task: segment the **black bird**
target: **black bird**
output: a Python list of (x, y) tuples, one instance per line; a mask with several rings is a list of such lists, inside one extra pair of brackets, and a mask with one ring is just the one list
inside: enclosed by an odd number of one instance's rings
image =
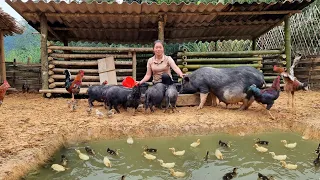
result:
[(26, 80), (25, 79), (23, 86), (22, 87), (22, 91), (23, 93), (27, 92), (28, 93), (30, 88), (29, 87), (29, 86)]
[(86, 146), (85, 149), (88, 154), (95, 155), (95, 153), (93, 149), (92, 149), (88, 146)]
[(233, 168), (233, 171), (225, 174), (223, 177), (223, 180), (230, 180), (234, 178), (237, 174), (236, 170), (237, 172), (237, 168)]
[(256, 143), (259, 144), (264, 145), (268, 145), (270, 143), (267, 141), (261, 141), (258, 137)]
[(316, 154), (319, 154), (320, 152), (320, 142), (316, 150), (315, 151)]
[(125, 180), (125, 175), (122, 175), (121, 180)]
[(315, 166), (320, 166), (320, 154), (319, 152), (318, 156), (313, 162)]
[(258, 178), (262, 180), (273, 180), (273, 176), (268, 177), (260, 173), (258, 173)]
[(205, 156), (204, 159), (206, 161), (208, 161), (209, 155), (209, 151), (207, 151)]
[(227, 143), (223, 142), (224, 141), (219, 140), (219, 145), (223, 147), (229, 147), (231, 146)]
[(119, 154), (118, 151), (119, 150), (115, 151), (111, 149), (107, 148), (107, 152), (112, 155), (118, 155)]
[(157, 149), (153, 148), (148, 148), (148, 146), (145, 146), (144, 149), (144, 151), (151, 152), (155, 152), (153, 153), (157, 152)]
[(68, 160), (65, 155), (62, 154), (61, 157), (61, 161), (60, 162), (62, 166), (66, 166), (68, 161)]

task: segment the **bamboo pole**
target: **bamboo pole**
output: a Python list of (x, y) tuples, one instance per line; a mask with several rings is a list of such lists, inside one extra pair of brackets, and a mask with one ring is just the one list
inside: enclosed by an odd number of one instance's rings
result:
[(5, 61), (5, 57), (4, 52), (5, 54), (4, 45), (4, 35), (3, 31), (0, 31), (0, 73), (1, 71), (0, 76), (1, 76), (0, 79), (0, 83), (4, 81), (5, 79), (6, 81), (6, 70)]
[(285, 36), (285, 46), (286, 62), (286, 66), (288, 74), (290, 72), (291, 62), (291, 40), (290, 23), (290, 17), (289, 15), (285, 17), (285, 24), (284, 28)]
[(180, 68), (197, 69), (202, 67), (206, 67), (221, 68), (232, 68), (242, 66), (250, 66), (255, 68), (259, 68), (260, 66), (260, 69), (262, 65), (256, 64), (222, 64), (208, 65), (194, 64), (192, 65), (188, 65), (184, 66), (182, 65), (178, 65), (179, 69)]
[(135, 81), (137, 76), (136, 75), (137, 69), (136, 71), (137, 66), (136, 68), (137, 65), (136, 52), (133, 52), (132, 57), (132, 76)]
[[(50, 62), (54, 65), (58, 65), (73, 66), (98, 66), (98, 62), (96, 61), (52, 61)], [(132, 61), (115, 61), (115, 65), (132, 65)]]
[(106, 51), (123, 52), (127, 52), (129, 51), (134, 52), (132, 51), (139, 52), (148, 52), (152, 53), (153, 51), (153, 49), (151, 48), (123, 48), (105, 47), (85, 47), (67, 46), (50, 46), (47, 48), (54, 50), (63, 50), (80, 51)]
[[(70, 72), (71, 73), (78, 73), (79, 71), (80, 70), (84, 70), (86, 74), (87, 73), (93, 73), (98, 74), (98, 72), (99, 74), (98, 69), (68, 69)], [(130, 69), (116, 69), (116, 73), (130, 73), (134, 70)], [(51, 70), (55, 73), (63, 73), (66, 68), (54, 68)]]
[[(247, 58), (207, 58), (191, 59), (186, 59), (186, 62), (189, 63), (189, 62), (192, 63), (197, 62), (201, 63), (202, 62), (206, 63), (213, 62), (240, 62), (257, 61), (262, 61), (263, 58), (261, 57), (251, 57)], [(185, 60), (181, 59), (177, 59), (178, 64), (179, 63), (181, 63)]]
[(108, 56), (114, 56), (114, 58), (131, 58), (133, 57), (129, 55), (119, 54), (61, 54), (54, 53), (50, 54), (50, 57), (57, 58), (66, 58), (70, 59), (75, 58), (84, 58), (89, 59), (104, 58)]
[[(83, 78), (83, 80), (92, 80), (99, 81), (100, 79), (101, 78), (97, 75), (98, 76), (89, 76), (85, 75)], [(49, 77), (52, 78), (56, 80), (63, 80), (65, 79), (65, 75), (53, 75)], [(117, 81), (121, 81), (124, 80), (125, 76), (117, 76)], [(77, 75), (71, 75), (71, 79), (74, 79), (76, 76)]]
[(185, 56), (206, 57), (235, 57), (233, 56), (240, 57), (244, 56), (261, 55), (278, 54), (282, 54), (283, 52), (283, 50), (261, 50), (257, 51), (234, 51), (224, 52), (220, 51), (214, 52), (188, 52), (182, 53), (184, 52), (178, 52), (177, 56), (180, 57)]
[(48, 27), (47, 23), (47, 19), (45, 15), (46, 14), (41, 14), (40, 17), (40, 21), (41, 39), (41, 65), (42, 85), (42, 89), (48, 89), (48, 62), (47, 45)]
[(254, 38), (256, 39), (253, 39), (252, 44), (252, 48), (253, 52), (255, 49), (256, 51), (257, 45), (258, 38)]

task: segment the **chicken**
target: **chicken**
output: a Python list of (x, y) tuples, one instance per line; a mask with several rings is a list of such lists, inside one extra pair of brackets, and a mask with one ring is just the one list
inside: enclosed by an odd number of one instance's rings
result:
[(8, 89), (9, 88), (11, 87), (7, 81), (5, 79), (3, 83), (0, 87), (0, 107), (2, 105), (6, 92)]
[(22, 87), (22, 91), (23, 93), (27, 92), (28, 93), (30, 88), (29, 87), (28, 82), (27, 84), (27, 80), (26, 79)]
[(273, 67), (273, 71), (279, 73), (280, 74), (284, 72), (286, 72), (286, 68), (284, 67), (279, 67), (275, 65)]
[(65, 87), (68, 92), (72, 94), (72, 100), (71, 102), (73, 106), (73, 111), (75, 107), (74, 104), (74, 95), (78, 94), (80, 91), (80, 87), (82, 83), (82, 79), (84, 75), (84, 71), (82, 70), (79, 71), (79, 72), (73, 81), (71, 81), (71, 74), (67, 68), (64, 72), (65, 76)]
[(252, 85), (248, 88), (247, 93), (247, 97), (248, 95), (249, 99), (253, 96), (256, 102), (257, 102), (263, 106), (264, 107), (263, 103), (264, 104), (268, 105), (267, 106), (266, 108), (268, 112), (272, 119), (275, 119), (273, 115), (271, 114), (270, 110), (273, 105), (275, 100), (278, 99), (278, 98), (280, 94), (280, 76), (278, 76), (273, 82), (272, 86), (263, 90), (261, 90), (254, 85)]

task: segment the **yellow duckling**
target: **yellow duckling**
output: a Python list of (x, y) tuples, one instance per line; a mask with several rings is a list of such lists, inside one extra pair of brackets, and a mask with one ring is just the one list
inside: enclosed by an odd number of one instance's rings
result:
[(127, 143), (129, 144), (133, 144), (134, 142), (132, 137), (130, 136), (128, 136)]
[(65, 171), (67, 169), (65, 167), (59, 164), (52, 164), (51, 168), (56, 171), (59, 172)]
[(161, 166), (167, 168), (173, 168), (175, 165), (174, 161), (173, 163), (164, 163), (163, 160), (158, 159), (158, 161), (159, 161)]
[(103, 161), (107, 168), (108, 167), (112, 167), (111, 164), (111, 163), (107, 156), (105, 156)]
[(271, 154), (273, 159), (282, 161), (286, 160), (287, 156), (288, 155), (275, 155), (275, 153), (273, 152), (269, 152), (269, 154)]
[(215, 150), (215, 155), (217, 158), (218, 159), (223, 159), (223, 156), (220, 150), (218, 149)]
[(171, 175), (175, 177), (184, 177), (186, 173), (184, 172), (173, 171), (175, 170), (173, 169), (169, 169)]
[(80, 150), (75, 149), (75, 150), (78, 154), (80, 159), (85, 160), (89, 160), (89, 156), (80, 152)]
[(192, 143), (192, 144), (189, 145), (192, 147), (196, 147), (200, 145), (200, 139), (197, 139), (197, 141)]
[(169, 150), (171, 150), (173, 154), (177, 156), (181, 156), (185, 154), (185, 150), (179, 151), (175, 151), (175, 148), (169, 148)]
[(147, 159), (152, 160), (156, 159), (156, 156), (149, 154), (148, 154), (145, 152), (143, 152), (144, 157)]
[(257, 151), (262, 152), (266, 152), (269, 150), (267, 148), (260, 146), (257, 144), (255, 144), (254, 147), (255, 147)]
[(280, 161), (280, 163), (283, 165), (281, 166), (287, 169), (293, 170), (297, 169), (298, 165), (292, 164), (288, 164), (284, 161)]
[(297, 145), (296, 141), (295, 143), (293, 143), (287, 144), (287, 141), (285, 140), (281, 140), (281, 142), (283, 142), (285, 147), (290, 148), (295, 148)]

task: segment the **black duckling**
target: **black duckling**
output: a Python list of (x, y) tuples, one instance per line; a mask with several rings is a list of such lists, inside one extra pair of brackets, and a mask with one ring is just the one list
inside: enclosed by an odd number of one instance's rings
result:
[(85, 149), (88, 154), (95, 155), (95, 153), (93, 149), (92, 149), (88, 146), (86, 146)]
[(273, 180), (273, 176), (270, 176), (268, 177), (260, 173), (258, 173), (258, 178), (262, 180)]
[(318, 156), (313, 162), (315, 166), (320, 166), (320, 154), (319, 152)]
[(268, 145), (270, 143), (267, 141), (262, 141), (258, 138), (257, 137), (256, 143), (262, 145)]
[(153, 153), (157, 152), (157, 149), (153, 148), (148, 148), (148, 146), (145, 146), (144, 149), (144, 151), (151, 152), (155, 152)]
[(320, 152), (320, 142), (316, 150), (315, 151), (316, 154), (319, 154)]
[(68, 159), (67, 159), (65, 155), (61, 155), (61, 161), (60, 162), (62, 166), (67, 166)]
[(219, 145), (223, 147), (230, 147), (230, 144), (224, 142), (220, 140), (219, 141)]
[(233, 168), (233, 171), (225, 174), (223, 177), (223, 180), (230, 180), (234, 178), (237, 174), (236, 170), (237, 172), (237, 168)]
[(122, 175), (121, 180), (125, 180), (125, 175)]
[(118, 149), (115, 151), (111, 149), (107, 148), (107, 152), (112, 155), (119, 155), (118, 151), (120, 151)]
[(209, 151), (207, 151), (205, 156), (204, 159), (206, 161), (208, 161), (209, 155)]

